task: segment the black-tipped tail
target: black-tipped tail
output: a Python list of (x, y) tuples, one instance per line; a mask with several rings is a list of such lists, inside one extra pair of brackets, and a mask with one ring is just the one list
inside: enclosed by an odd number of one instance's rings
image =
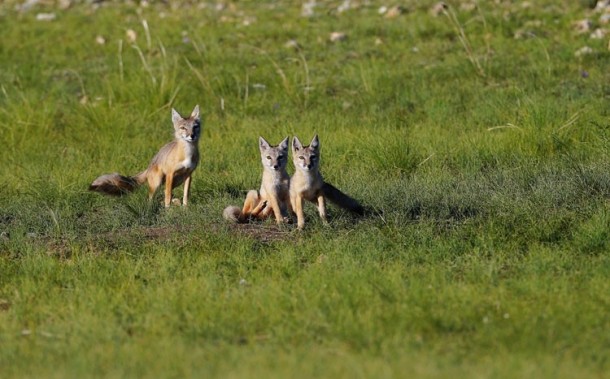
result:
[(138, 177), (129, 177), (121, 175), (117, 173), (103, 175), (94, 180), (89, 187), (89, 190), (112, 196), (122, 196), (132, 192), (140, 185)]
[(237, 223), (241, 223), (243, 222), (243, 218), (240, 207), (235, 206), (229, 206), (223, 210), (223, 216), (226, 220)]
[(347, 195), (332, 185), (325, 182), (322, 188), (323, 193), (326, 198), (333, 203), (340, 207), (358, 215), (362, 216), (365, 214), (365, 210), (363, 206), (356, 200)]

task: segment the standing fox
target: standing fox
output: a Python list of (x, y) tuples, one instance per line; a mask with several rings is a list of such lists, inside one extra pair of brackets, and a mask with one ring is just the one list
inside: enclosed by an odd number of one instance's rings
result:
[(290, 181), (290, 196), (291, 206), (297, 217), (297, 224), (299, 229), (303, 228), (305, 222), (303, 208), (303, 199), (307, 200), (317, 204), (320, 217), (326, 223), (326, 213), (325, 200), (326, 198), (340, 207), (360, 215), (364, 215), (364, 208), (354, 199), (345, 194), (330, 184), (325, 182), (319, 170), (320, 143), (316, 134), (312, 140), (309, 146), (303, 146), (296, 136), (293, 139), (292, 149), (293, 155), (293, 160), (296, 170)]
[(278, 146), (271, 146), (263, 137), (259, 137), (259, 145), (262, 164), (264, 169), (260, 191), (252, 190), (248, 192), (242, 209), (241, 210), (236, 206), (230, 206), (225, 209), (223, 213), (223, 217), (228, 220), (243, 223), (247, 222), (249, 218), (267, 219), (273, 211), (277, 224), (280, 224), (288, 219), (288, 214), (291, 213), (289, 193), (290, 183), (290, 178), (286, 171), (288, 152), (288, 137), (283, 140)]
[(89, 190), (115, 196), (120, 196), (133, 191), (138, 186), (147, 182), (149, 187), (149, 200), (151, 200), (159, 186), (165, 182), (165, 192), (164, 203), (165, 207), (169, 207), (172, 200), (172, 189), (184, 183), (184, 192), (182, 204), (187, 206), (192, 174), (199, 162), (198, 142), (201, 131), (201, 125), (199, 113), (199, 106), (197, 105), (188, 118), (184, 118), (172, 107), (172, 120), (175, 131), (175, 140), (163, 146), (153, 158), (147, 169), (131, 177), (125, 176), (115, 173), (103, 175), (94, 180), (90, 186)]

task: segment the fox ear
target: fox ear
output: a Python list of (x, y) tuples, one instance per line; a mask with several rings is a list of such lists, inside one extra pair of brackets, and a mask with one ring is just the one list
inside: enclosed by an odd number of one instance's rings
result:
[(289, 141), (289, 137), (287, 137), (280, 143), (279, 147), (283, 150), (287, 150), (288, 149)]
[(316, 134), (313, 138), (310, 144), (311, 147), (315, 149), (318, 149), (320, 145), (319, 142), (318, 135)]
[(200, 115), (199, 109), (199, 105), (196, 105), (192, 112), (190, 117), (194, 119), (199, 120), (200, 118), (199, 113)]
[(175, 125), (176, 124), (183, 119), (179, 113), (173, 108), (172, 109), (172, 121)]
[(261, 151), (265, 150), (266, 149), (270, 148), (270, 144), (262, 137), (259, 137), (259, 146)]
[(303, 148), (302, 144), (299, 140), (297, 136), (294, 136), (292, 146), (294, 151), (297, 151)]

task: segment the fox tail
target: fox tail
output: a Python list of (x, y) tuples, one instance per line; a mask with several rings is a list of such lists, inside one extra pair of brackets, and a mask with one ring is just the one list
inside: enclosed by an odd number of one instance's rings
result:
[(147, 172), (146, 170), (136, 175), (130, 177), (121, 175), (118, 173), (106, 174), (100, 176), (93, 181), (89, 187), (89, 190), (99, 192), (103, 194), (114, 196), (121, 196), (133, 192), (137, 187), (145, 182), (147, 177)]
[(323, 185), (322, 189), (324, 197), (325, 197), (333, 203), (342, 208), (361, 216), (365, 214), (365, 210), (363, 206), (356, 200), (347, 195), (332, 185), (325, 182)]
[(237, 223), (241, 223), (243, 222), (243, 218), (242, 211), (239, 207), (235, 206), (229, 206), (223, 210), (223, 216), (226, 220)]
[(261, 212), (270, 210), (267, 207), (267, 200), (261, 200), (258, 191), (254, 190), (250, 190), (247, 194), (243, 210), (236, 206), (229, 206), (223, 210), (223, 216), (226, 220), (237, 223), (247, 223), (252, 219), (258, 218), (261, 219), (267, 217)]

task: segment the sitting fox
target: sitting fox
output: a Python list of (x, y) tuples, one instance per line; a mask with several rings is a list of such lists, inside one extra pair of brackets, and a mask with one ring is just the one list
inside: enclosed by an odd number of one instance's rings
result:
[(172, 120), (175, 131), (175, 140), (163, 146), (153, 158), (147, 169), (133, 176), (125, 176), (115, 173), (103, 175), (94, 180), (90, 186), (89, 190), (115, 196), (120, 196), (133, 191), (138, 186), (147, 182), (149, 189), (149, 200), (151, 200), (159, 186), (165, 182), (165, 192), (164, 203), (165, 207), (169, 207), (172, 200), (172, 189), (184, 183), (183, 205), (187, 206), (191, 180), (191, 176), (199, 161), (198, 142), (201, 131), (201, 125), (199, 113), (199, 106), (197, 105), (188, 118), (183, 118), (176, 110), (172, 108)]
[(286, 171), (287, 160), (288, 156), (288, 137), (283, 140), (278, 146), (271, 146), (263, 137), (259, 137), (259, 145), (263, 169), (262, 181), (260, 191), (252, 190), (248, 192), (242, 209), (236, 206), (230, 206), (225, 209), (222, 216), (227, 220), (242, 223), (248, 222), (251, 218), (263, 220), (269, 217), (272, 212), (278, 224), (288, 220), (288, 216), (291, 212), (290, 208), (289, 189), (290, 178)]
[(319, 169), (320, 145), (319, 140), (316, 134), (312, 140), (309, 146), (303, 146), (296, 136), (293, 139), (292, 149), (293, 155), (293, 162), (296, 168), (290, 182), (290, 196), (291, 206), (297, 217), (297, 225), (299, 229), (303, 228), (305, 222), (303, 208), (303, 200), (307, 200), (316, 204), (317, 202), (319, 214), (324, 223), (326, 221), (326, 211), (325, 200), (327, 199), (334, 203), (340, 207), (360, 215), (364, 215), (364, 208), (354, 199), (345, 194), (330, 184), (324, 181)]

